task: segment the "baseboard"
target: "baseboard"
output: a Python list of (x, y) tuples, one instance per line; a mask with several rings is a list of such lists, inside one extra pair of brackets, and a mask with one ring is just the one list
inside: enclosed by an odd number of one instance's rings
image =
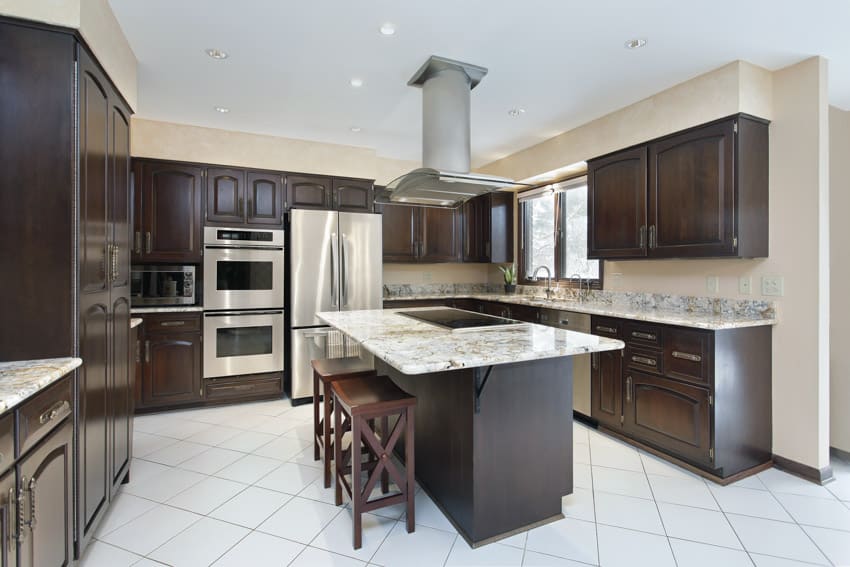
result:
[(843, 461), (850, 462), (850, 452), (834, 447), (830, 447), (830, 454), (835, 457)]
[(574, 421), (580, 422), (594, 429), (598, 428), (599, 422), (595, 419), (587, 415), (576, 410), (573, 410), (573, 417)]
[(777, 468), (794, 475), (817, 484), (825, 484), (833, 479), (833, 475), (832, 468), (829, 466), (819, 469), (792, 460), (775, 454), (773, 456), (774, 464)]

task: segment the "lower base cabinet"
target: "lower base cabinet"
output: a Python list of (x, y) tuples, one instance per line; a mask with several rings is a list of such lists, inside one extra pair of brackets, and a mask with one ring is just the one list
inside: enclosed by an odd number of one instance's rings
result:
[(166, 314), (144, 315), (144, 335), (140, 338), (141, 362), (141, 388), (137, 393), (140, 397), (136, 399), (136, 408), (148, 408), (165, 407), (196, 403), (203, 400), (202, 379), (202, 346), (201, 317), (200, 313), (170, 313)]
[(8, 534), (8, 536), (0, 537), (0, 564), (4, 567), (13, 567), (17, 565), (17, 544), (16, 540), (17, 520), (17, 497), (18, 487), (16, 471), (12, 470), (0, 477), (0, 529), (2, 534)]
[(611, 427), (620, 427), (623, 419), (623, 406), (622, 401), (623, 387), (622, 364), (622, 351), (604, 351), (591, 354), (591, 415), (601, 424)]

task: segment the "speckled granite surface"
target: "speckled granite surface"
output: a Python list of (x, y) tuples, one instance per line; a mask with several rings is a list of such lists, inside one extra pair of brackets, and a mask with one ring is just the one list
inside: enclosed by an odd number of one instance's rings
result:
[(82, 364), (82, 360), (78, 358), (57, 358), (51, 359), (5, 362), (0, 363), (0, 413), (14, 407), (27, 398), (40, 391), (64, 376)]
[(131, 314), (161, 313), (184, 312), (203, 312), (203, 306), (164, 306), (162, 307), (131, 307)]
[(514, 328), (455, 332), (397, 314), (395, 309), (317, 313), (318, 317), (358, 342), (375, 356), (405, 374), (418, 374), (469, 367), (477, 367), (622, 349), (625, 344), (621, 341), (534, 324), (525, 324)]
[(518, 286), (516, 294), (500, 293), (502, 286), (490, 286), (482, 284), (444, 284), (398, 285), (384, 285), (384, 300), (466, 298), (535, 306), (577, 312), (714, 330), (770, 325), (777, 324), (775, 307), (772, 302), (764, 301), (626, 292), (615, 292), (600, 290), (584, 291), (580, 298), (574, 290), (564, 289), (556, 290), (553, 300), (546, 300), (540, 287), (532, 286)]
[(130, 321), (130, 328), (132, 329), (138, 326), (143, 322), (143, 318), (136, 317), (138, 318), (131, 318)]

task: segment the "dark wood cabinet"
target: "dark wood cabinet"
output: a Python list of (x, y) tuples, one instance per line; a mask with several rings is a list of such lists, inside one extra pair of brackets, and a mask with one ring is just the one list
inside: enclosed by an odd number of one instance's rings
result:
[(428, 263), (460, 262), (460, 215), (458, 209), (447, 209), (420, 207), (420, 221), (419, 230), (420, 240), (418, 261)]
[(220, 168), (207, 168), (206, 173), (206, 223), (228, 225), (239, 225), (244, 223), (246, 207), (246, 180), (245, 171), (240, 169)]
[(8, 534), (8, 536), (0, 537), (0, 566), (5, 567), (15, 567), (17, 563), (17, 547), (15, 535), (18, 528), (18, 508), (16, 499), (17, 489), (17, 480), (16, 473), (14, 469), (0, 476), (0, 529), (2, 534)]
[(379, 205), (379, 210), (382, 214), (382, 232), (383, 262), (388, 263), (404, 263), (417, 262), (419, 255), (419, 209), (415, 207), (402, 205)]
[(246, 216), (245, 220), (247, 224), (264, 228), (277, 228), (283, 226), (284, 214), (284, 185), (283, 174), (270, 172), (254, 171), (248, 170), (247, 175), (246, 191), (247, 196)]
[(334, 178), (332, 184), (332, 208), (340, 211), (369, 213), (373, 212), (374, 206), (374, 186), (371, 181), (359, 179), (338, 178)]
[(602, 426), (704, 471), (717, 478), (726, 478), (761, 466), (771, 459), (771, 330), (769, 326), (738, 329), (706, 330), (594, 316), (592, 322), (592, 333), (624, 340), (626, 345), (621, 363), (619, 356), (608, 358), (609, 353), (597, 353), (593, 358), (591, 399), (592, 415)]
[(291, 174), (286, 177), (287, 206), (291, 208), (324, 209), (332, 209), (332, 182), (330, 177)]
[(136, 160), (134, 166), (135, 175), (134, 190), (134, 222), (135, 228), (133, 261), (143, 263), (165, 262), (170, 263), (200, 263), (202, 256), (202, 227), (201, 216), (202, 194), (202, 171), (200, 167), (173, 163)]
[(768, 122), (746, 115), (735, 115), (658, 139), (640, 146), (588, 161), (589, 258), (623, 258), (768, 257)]
[(496, 192), (479, 196), (464, 203), (461, 210), (463, 250), (462, 258), (463, 262), (498, 263), (513, 262), (514, 193)]
[(139, 408), (162, 407), (202, 401), (202, 387), (200, 314), (182, 314), (145, 315), (145, 329), (142, 348), (143, 354), (141, 400)]

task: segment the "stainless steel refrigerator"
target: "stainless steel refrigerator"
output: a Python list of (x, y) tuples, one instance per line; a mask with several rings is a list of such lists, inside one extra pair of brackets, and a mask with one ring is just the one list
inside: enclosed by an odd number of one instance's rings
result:
[(382, 216), (374, 214), (303, 210), (292, 210), (290, 214), (290, 303), (289, 307), (291, 352), (290, 385), (289, 395), (293, 401), (312, 396), (312, 372), (310, 361), (314, 359), (338, 357), (357, 354), (370, 361), (370, 355), (345, 339), (341, 334), (324, 325), (316, 316), (317, 312), (342, 310), (381, 309), (383, 292), (382, 275)]

